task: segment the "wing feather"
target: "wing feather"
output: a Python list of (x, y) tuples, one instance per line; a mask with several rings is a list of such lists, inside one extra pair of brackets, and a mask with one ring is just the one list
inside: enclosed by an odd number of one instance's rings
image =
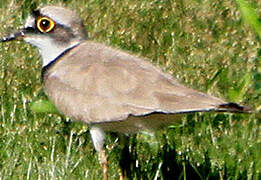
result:
[(47, 94), (53, 101), (59, 110), (66, 115), (88, 123), (100, 123), (117, 121), (121, 121), (131, 116), (138, 116), (155, 113), (174, 113), (178, 114), (195, 111), (203, 111), (216, 110), (222, 104), (226, 104), (223, 100), (207, 95), (181, 85), (174, 80), (170, 75), (164, 73), (145, 60), (121, 51), (110, 48), (104, 45), (88, 41), (75, 48), (68, 55), (66, 60), (62, 58), (45, 74), (45, 87)]

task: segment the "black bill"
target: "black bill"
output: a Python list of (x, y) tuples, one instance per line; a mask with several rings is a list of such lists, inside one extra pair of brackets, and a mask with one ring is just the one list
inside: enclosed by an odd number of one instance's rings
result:
[(5, 42), (15, 40), (17, 40), (23, 37), (24, 36), (24, 32), (22, 31), (12, 34), (9, 35), (9, 36), (1, 38), (0, 41), (1, 42)]
[(19, 31), (19, 32), (11, 34), (8, 36), (0, 38), (0, 42), (5, 42), (15, 40), (22, 40), (25, 35), (25, 34), (35, 32), (35, 29), (32, 27), (27, 27), (22, 29)]

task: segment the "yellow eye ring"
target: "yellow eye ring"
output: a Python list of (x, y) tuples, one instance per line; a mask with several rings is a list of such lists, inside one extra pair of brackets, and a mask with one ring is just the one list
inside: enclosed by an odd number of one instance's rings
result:
[(39, 17), (37, 20), (36, 24), (39, 31), (43, 33), (47, 33), (54, 29), (55, 25), (55, 22), (51, 19), (47, 17)]

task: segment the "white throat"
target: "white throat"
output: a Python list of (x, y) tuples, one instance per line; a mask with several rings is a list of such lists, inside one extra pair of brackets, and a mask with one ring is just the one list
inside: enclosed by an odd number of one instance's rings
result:
[(53, 42), (52, 39), (48, 38), (42, 38), (44, 37), (39, 38), (35, 37), (31, 38), (32, 37), (24, 37), (24, 40), (29, 43), (37, 47), (38, 48), (42, 58), (42, 67), (46, 66), (47, 65), (54, 60), (65, 51), (70, 48), (79, 44), (81, 42), (77, 41), (71, 42), (70, 44), (64, 45), (58, 44)]

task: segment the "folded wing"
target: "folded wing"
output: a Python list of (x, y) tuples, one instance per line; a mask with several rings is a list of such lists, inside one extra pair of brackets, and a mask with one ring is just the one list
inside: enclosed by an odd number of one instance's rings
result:
[[(76, 119), (84, 121), (88, 123), (101, 123), (126, 120), (129, 116), (136, 117), (157, 113), (170, 114), (180, 114), (192, 112), (217, 111), (244, 111), (244, 108), (234, 103), (227, 103), (222, 100), (194, 90), (186, 87), (178, 83), (170, 76), (162, 72), (156, 68), (150, 63), (139, 58), (121, 51), (110, 48), (104, 45), (91, 42), (87, 42), (74, 49), (69, 54), (70, 58), (65, 61), (61, 58), (52, 69), (47, 72), (45, 78), (45, 87), (47, 93), (61, 112)], [(81, 52), (85, 52), (81, 58), (76, 56)], [(51, 90), (56, 88), (56, 92)]]

